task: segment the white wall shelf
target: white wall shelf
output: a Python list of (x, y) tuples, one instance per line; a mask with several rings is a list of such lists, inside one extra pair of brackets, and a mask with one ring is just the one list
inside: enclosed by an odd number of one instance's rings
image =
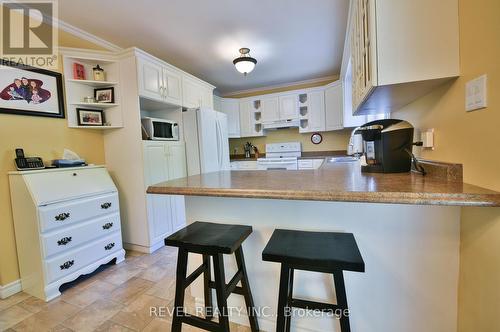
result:
[[(116, 55), (111, 53), (80, 50), (63, 50), (63, 71), (65, 82), (65, 96), (67, 107), (67, 115), (68, 127), (72, 128), (102, 130), (123, 128), (123, 119), (122, 110), (120, 106), (121, 97), (120, 72), (119, 60)], [(80, 126), (78, 120), (77, 108), (86, 108), (93, 109), (102, 109), (104, 112), (104, 121), (106, 125), (101, 127), (93, 126)], [(83, 101), (85, 97), (94, 97), (96, 88), (107, 88), (105, 87), (113, 88), (114, 92), (114, 103), (87, 103)], [(98, 81), (92, 80), (93, 76), (92, 69), (97, 65), (104, 69), (106, 81)], [(73, 67), (75, 63), (83, 65), (85, 74), (85, 80), (75, 79), (73, 71)]]
[(85, 80), (75, 79), (66, 79), (66, 82), (76, 83), (90, 86), (95, 87), (111, 86), (118, 85), (118, 82), (104, 81)]

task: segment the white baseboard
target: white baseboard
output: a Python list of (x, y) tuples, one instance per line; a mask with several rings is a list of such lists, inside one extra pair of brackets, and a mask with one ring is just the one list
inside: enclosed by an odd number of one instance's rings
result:
[(22, 289), (21, 280), (17, 280), (4, 286), (0, 286), (0, 299), (4, 299), (22, 291)]
[(163, 240), (156, 243), (151, 246), (145, 246), (128, 243), (123, 243), (123, 248), (127, 250), (137, 251), (138, 252), (150, 254), (154, 252), (164, 246), (165, 246), (164, 242)]

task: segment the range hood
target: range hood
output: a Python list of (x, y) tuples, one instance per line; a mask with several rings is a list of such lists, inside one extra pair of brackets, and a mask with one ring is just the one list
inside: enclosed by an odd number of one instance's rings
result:
[(275, 129), (286, 128), (299, 127), (299, 122), (301, 122), (297, 119), (288, 119), (284, 120), (281, 120), (265, 122), (262, 123), (263, 127), (263, 129)]

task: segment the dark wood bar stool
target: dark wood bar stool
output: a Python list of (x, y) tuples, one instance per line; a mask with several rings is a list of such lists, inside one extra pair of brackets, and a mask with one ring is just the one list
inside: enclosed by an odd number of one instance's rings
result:
[[(209, 331), (220, 332), (229, 332), (229, 323), (227, 303), (227, 299), (232, 292), (244, 296), (252, 332), (257, 332), (259, 329), (252, 296), (247, 275), (243, 253), (241, 246), (243, 242), (252, 232), (252, 226), (233, 225), (201, 222), (195, 222), (168, 237), (165, 241), (165, 245), (178, 247), (178, 254), (176, 278), (175, 303), (172, 327), (171, 332), (180, 332), (184, 323)], [(185, 290), (200, 274), (204, 274), (204, 284), (205, 318), (187, 314), (184, 310), (184, 298)], [(239, 269), (230, 282), (226, 285), (223, 258), (223, 254), (234, 254)], [(188, 253), (195, 253), (203, 255), (203, 264), (186, 278)], [(212, 289), (216, 290), (217, 305), (219, 312), (218, 323), (213, 321)], [(211, 280), (211, 256), (214, 264), (214, 281)], [(241, 287), (236, 285), (241, 281)]]
[[(291, 308), (295, 307), (310, 310), (318, 310), (335, 313), (338, 309), (342, 310), (340, 317), (341, 332), (350, 332), (349, 316), (344, 314), (348, 307), (343, 274), (343, 270), (360, 272), (364, 272), (364, 263), (353, 235), (349, 233), (315, 232), (311, 232), (276, 229), (273, 234), (262, 254), (262, 260), (281, 263), (281, 269), (278, 308), (278, 314), (276, 332), (290, 331), (291, 317)], [(337, 304), (330, 304), (304, 300), (293, 298), (294, 269), (333, 274)]]

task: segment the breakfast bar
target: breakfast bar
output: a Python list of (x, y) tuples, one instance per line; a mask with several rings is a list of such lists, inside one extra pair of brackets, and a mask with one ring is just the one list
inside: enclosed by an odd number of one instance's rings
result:
[[(345, 272), (345, 284), (350, 310), (351, 330), (358, 332), (383, 331), (388, 332), (457, 331), (457, 321), (461, 206), (500, 207), (500, 193), (462, 183), (461, 169), (458, 165), (437, 166), (429, 162), (426, 166), (431, 172), (425, 177), (416, 173), (388, 174), (362, 173), (358, 163), (325, 163), (321, 168), (313, 171), (223, 171), (191, 176), (154, 185), (148, 188), (149, 194), (185, 195), (187, 222), (202, 221), (253, 226), (253, 232), (243, 245), (249, 278), (256, 306), (260, 309), (258, 318), (261, 331), (275, 331), (280, 270), (277, 264), (262, 261), (262, 251), (276, 228), (297, 230), (353, 233), (365, 263), (365, 273)], [(296, 271), (294, 296), (308, 300), (333, 303), (335, 297), (332, 276), (319, 273)], [(293, 329), (297, 331), (338, 331), (338, 321), (329, 317), (314, 317), (304, 311), (296, 310), (292, 319)], [(190, 288), (199, 306), (203, 307), (203, 280), (197, 280)], [(239, 308), (244, 306), (243, 298), (234, 294), (228, 301), (229, 307)], [(234, 310), (230, 319), (235, 322), (248, 325), (248, 318)], [(236, 272), (236, 263), (231, 259), (227, 259), (227, 279)], [(200, 264), (201, 259), (194, 255), (188, 260), (191, 271)]]

